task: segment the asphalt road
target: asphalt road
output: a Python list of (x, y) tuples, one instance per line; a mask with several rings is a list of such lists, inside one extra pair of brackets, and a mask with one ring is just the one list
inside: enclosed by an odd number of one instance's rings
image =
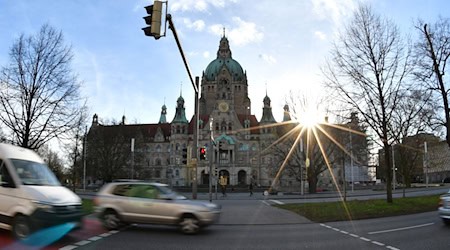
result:
[[(213, 201), (222, 205), (222, 213), (219, 223), (206, 229), (199, 234), (194, 236), (183, 235), (175, 227), (147, 225), (131, 225), (119, 231), (106, 231), (95, 217), (85, 217), (83, 229), (70, 233), (61, 239), (47, 246), (27, 246), (13, 241), (8, 231), (0, 230), (0, 249), (61, 249), (65, 250), (78, 249), (208, 249), (392, 249), (450, 249), (450, 227), (446, 227), (440, 220), (436, 212), (423, 213), (411, 215), (365, 220), (324, 223), (314, 223), (294, 213), (271, 206), (275, 204), (294, 202), (320, 202), (340, 199), (337, 193), (324, 193), (306, 196), (292, 195), (263, 196), (262, 194), (256, 194), (250, 197), (247, 193), (231, 193), (226, 197), (218, 196), (218, 199)], [(369, 192), (355, 191), (346, 198), (351, 199), (361, 199), (384, 198), (385, 194), (381, 192)], [(412, 190), (406, 194), (410, 196), (422, 195), (445, 192), (447, 188)], [(209, 194), (200, 194), (198, 199), (209, 199)], [(402, 196), (401, 191), (394, 196)], [(82, 194), (91, 197), (91, 194)]]
[(450, 227), (446, 227), (440, 220), (436, 212), (432, 212), (403, 216), (376, 219), (342, 222), (320, 223), (314, 223), (293, 213), (270, 206), (273, 200), (264, 201), (260, 200), (221, 200), (217, 202), (223, 205), (223, 215), (219, 223), (206, 229), (198, 235), (193, 236), (183, 235), (175, 228), (163, 226), (133, 225), (113, 233), (88, 242), (80, 241), (63, 249), (74, 249), (70, 246), (77, 246), (77, 249), (194, 249), (392, 249), (450, 249)]

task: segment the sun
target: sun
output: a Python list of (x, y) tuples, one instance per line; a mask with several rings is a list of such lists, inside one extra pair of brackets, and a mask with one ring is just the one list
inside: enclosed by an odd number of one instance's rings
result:
[(311, 128), (316, 126), (320, 124), (322, 119), (318, 110), (308, 109), (306, 110), (300, 114), (299, 119), (300, 125), (301, 125), (307, 128)]

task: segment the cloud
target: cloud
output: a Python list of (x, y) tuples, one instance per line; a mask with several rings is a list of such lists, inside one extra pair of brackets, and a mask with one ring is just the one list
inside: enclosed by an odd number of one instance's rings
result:
[(178, 0), (175, 2), (170, 4), (170, 11), (175, 12), (179, 11), (183, 12), (192, 11), (207, 12), (210, 6), (212, 6), (220, 9), (225, 8), (228, 3), (236, 3), (239, 1), (237, 0)]
[(205, 22), (202, 20), (197, 20), (193, 22), (188, 18), (184, 18), (183, 21), (184, 24), (190, 29), (194, 29), (196, 31), (203, 31), (203, 30), (205, 26)]
[[(237, 46), (242, 46), (247, 44), (261, 41), (265, 35), (257, 27), (255, 23), (251, 22), (247, 22), (238, 17), (233, 17), (232, 20), (234, 28), (226, 28), (226, 35), (233, 44)], [(223, 35), (223, 29), (224, 25), (216, 24), (209, 27), (211, 33), (219, 35)]]
[(135, 12), (142, 11), (142, 9), (146, 6), (150, 5), (148, 1), (146, 0), (139, 0), (134, 6), (132, 11)]
[(260, 54), (259, 57), (266, 62), (270, 63), (268, 64), (273, 64), (277, 63), (277, 61), (273, 56), (265, 54)]
[(205, 51), (204, 53), (203, 51), (203, 57), (206, 58), (210, 58), (210, 52), (209, 51)]
[(340, 24), (344, 18), (350, 15), (357, 5), (357, 1), (353, 0), (342, 0), (338, 1), (332, 0), (311, 0), (313, 7), (313, 13), (320, 19), (326, 20), (327, 19), (331, 19), (334, 24)]
[(320, 31), (316, 31), (315, 30), (314, 35), (317, 37), (321, 40), (326, 40), (326, 34)]

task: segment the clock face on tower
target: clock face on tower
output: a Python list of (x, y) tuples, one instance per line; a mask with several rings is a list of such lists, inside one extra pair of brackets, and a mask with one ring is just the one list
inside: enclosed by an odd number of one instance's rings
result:
[(222, 112), (227, 112), (229, 110), (229, 106), (227, 102), (220, 102), (218, 106), (219, 111)]

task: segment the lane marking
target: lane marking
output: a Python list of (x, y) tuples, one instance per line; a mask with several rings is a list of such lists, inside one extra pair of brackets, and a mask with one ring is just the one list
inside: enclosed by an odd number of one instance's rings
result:
[(371, 232), (367, 233), (370, 235), (375, 234), (379, 234), (384, 233), (397, 231), (406, 230), (417, 228), (429, 226), (435, 224), (433, 223), (425, 223), (427, 224), (423, 224), (414, 226), (399, 228), (394, 229), (386, 230)]
[(268, 202), (264, 201), (261, 202), (268, 206), (271, 206)]
[(61, 250), (71, 250), (76, 248), (79, 246), (68, 245), (66, 246), (58, 249)]
[(280, 201), (276, 200), (271, 200), (273, 199), (269, 200), (279, 205), (283, 205), (284, 203)]
[(380, 246), (384, 246), (385, 244), (375, 241), (372, 241), (373, 244)]
[(95, 241), (99, 240), (117, 233), (121, 231), (117, 230), (112, 230), (108, 232), (101, 234), (97, 236), (94, 236), (86, 240), (83, 240), (76, 243), (73, 243), (77, 246), (72, 245), (68, 245), (58, 249), (61, 250), (71, 250), (77, 248), (77, 247), (86, 245)]
[(82, 246), (90, 243), (91, 241), (88, 240), (85, 240), (75, 243), (75, 245)]
[(96, 236), (90, 238), (87, 240), (92, 241), (96, 241), (100, 239), (102, 239), (102, 237)]
[(378, 246), (382, 246), (382, 247), (386, 246), (387, 249), (394, 250), (401, 250), (399, 249), (391, 246), (387, 246), (383, 243), (376, 241), (372, 241), (371, 239), (351, 233), (347, 232), (348, 231), (341, 230), (337, 228), (332, 227), (325, 224), (320, 224), (320, 226), (325, 227), (332, 230), (342, 233), (342, 234), (351, 236), (355, 238), (357, 238), (363, 241), (371, 243)]

